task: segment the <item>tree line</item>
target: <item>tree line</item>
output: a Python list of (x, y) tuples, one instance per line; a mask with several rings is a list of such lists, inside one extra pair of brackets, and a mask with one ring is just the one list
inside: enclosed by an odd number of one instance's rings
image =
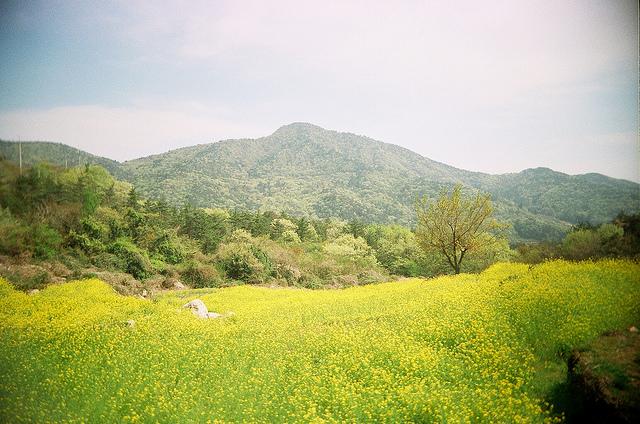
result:
[[(200, 208), (187, 203), (177, 207), (162, 199), (145, 199), (128, 183), (117, 180), (102, 167), (94, 165), (64, 169), (42, 163), (27, 169), (21, 175), (15, 166), (6, 161), (0, 161), (0, 255), (14, 264), (49, 264), (46, 269), (61, 269), (60, 273), (67, 278), (77, 278), (100, 271), (101, 278), (119, 279), (123, 272), (150, 287), (170, 287), (178, 281), (194, 287), (216, 287), (242, 283), (283, 285), (314, 288), (331, 286), (339, 287), (387, 280), (393, 276), (432, 276), (449, 272), (477, 272), (497, 261), (518, 259), (533, 260), (532, 247), (512, 249), (504, 236), (504, 226), (494, 219), (491, 201), (486, 195), (467, 196), (459, 186), (451, 192), (443, 192), (438, 199), (424, 199), (416, 206), (418, 225), (415, 230), (399, 225), (370, 224), (355, 220), (317, 219), (278, 212)], [(0, 267), (0, 274), (27, 287), (47, 283), (45, 276), (34, 283), (6, 270), (12, 267)], [(584, 242), (585, 235), (576, 236), (572, 231), (565, 242), (569, 247)], [(632, 231), (614, 223), (614, 235)], [(445, 230), (455, 228), (450, 241)], [(628, 247), (621, 248), (615, 254), (626, 254)], [(611, 230), (601, 229), (603, 239)]]

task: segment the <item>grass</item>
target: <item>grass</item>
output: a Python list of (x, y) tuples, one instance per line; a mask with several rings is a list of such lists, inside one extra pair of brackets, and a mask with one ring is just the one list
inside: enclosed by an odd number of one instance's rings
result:
[[(561, 419), (550, 403), (566, 375), (565, 354), (573, 348), (584, 345), (606, 330), (637, 324), (640, 313), (640, 266), (627, 260), (574, 263), (555, 261), (533, 267), (519, 264), (498, 264), (479, 275), (462, 275), (426, 280), (417, 279), (339, 290), (272, 289), (246, 286), (207, 290), (170, 292), (151, 301), (117, 295), (109, 286), (95, 279), (52, 286), (31, 297), (0, 281), (0, 417), (3, 421), (198, 422), (214, 421), (291, 422), (296, 421), (469, 422), (541, 422)], [(234, 311), (233, 317), (201, 321), (180, 306), (198, 296), (213, 312)], [(132, 319), (137, 323), (131, 328), (125, 321)]]

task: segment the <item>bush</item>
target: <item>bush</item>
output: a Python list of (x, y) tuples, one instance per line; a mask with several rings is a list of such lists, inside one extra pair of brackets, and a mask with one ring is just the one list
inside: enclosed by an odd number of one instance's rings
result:
[(216, 257), (225, 273), (228, 278), (242, 281), (248, 283), (261, 283), (265, 281), (267, 274), (264, 264), (254, 256), (252, 246), (244, 243), (228, 243), (220, 245)]
[(557, 258), (560, 256), (560, 251), (557, 244), (550, 242), (543, 242), (541, 243), (520, 244), (517, 248), (518, 255), (517, 260), (521, 262), (532, 264), (537, 264), (545, 261), (546, 260)]
[(16, 219), (12, 216), (9, 210), (0, 208), (0, 253), (15, 256), (29, 250), (29, 228), (23, 225)]
[(90, 216), (81, 219), (80, 223), (83, 233), (90, 237), (90, 238), (103, 241), (108, 240), (110, 234), (110, 230), (107, 225), (104, 224), (94, 218)]
[(201, 263), (193, 260), (188, 262), (187, 262), (181, 272), (181, 279), (193, 288), (218, 287), (222, 286), (224, 281), (218, 270), (214, 266)]
[(125, 261), (112, 253), (102, 252), (92, 257), (91, 260), (92, 264), (101, 269), (112, 271), (122, 270), (126, 269), (126, 265)]
[(164, 261), (170, 264), (177, 264), (183, 261), (186, 256), (184, 249), (176, 238), (166, 233), (162, 233), (152, 244), (152, 251), (161, 256)]
[(36, 224), (32, 226), (31, 234), (33, 250), (36, 257), (43, 259), (50, 259), (57, 255), (60, 249), (62, 242), (62, 237), (56, 230), (51, 228), (44, 224)]
[(70, 230), (68, 238), (68, 242), (69, 246), (78, 248), (89, 254), (98, 254), (104, 252), (105, 246), (103, 242), (98, 239), (95, 239), (84, 233), (79, 233), (73, 230)]
[(146, 253), (140, 249), (128, 238), (120, 238), (110, 245), (109, 249), (110, 253), (114, 254), (119, 258), (124, 261), (125, 266), (124, 271), (130, 274), (137, 279), (143, 279), (150, 276), (152, 267), (149, 259)]
[(43, 270), (35, 273), (20, 273), (22, 272), (6, 273), (2, 275), (2, 276), (11, 282), (16, 289), (24, 291), (27, 291), (35, 289), (41, 289), (45, 287), (50, 278), (48, 273)]
[(378, 264), (371, 248), (363, 238), (354, 236), (350, 234), (346, 234), (338, 237), (324, 246), (325, 253), (335, 256), (346, 262), (352, 263), (355, 265), (365, 267), (370, 266), (372, 267)]
[(291, 230), (286, 230), (281, 234), (280, 239), (281, 240), (286, 243), (300, 243), (301, 241), (299, 236), (295, 231)]

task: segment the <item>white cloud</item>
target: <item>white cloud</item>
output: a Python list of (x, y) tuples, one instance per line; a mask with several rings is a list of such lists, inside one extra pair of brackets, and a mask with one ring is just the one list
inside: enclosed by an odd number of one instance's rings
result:
[(383, 90), (390, 85), (393, 89), (414, 94), (461, 100), (480, 105), (505, 103), (532, 90), (591, 78), (622, 63), (636, 63), (637, 41), (637, 7), (631, 2), (585, 1), (579, 2), (533, 1), (452, 2), (448, 1), (402, 1), (391, 4), (386, 1), (275, 1), (238, 0), (226, 2), (170, 2), (163, 8), (145, 1), (129, 3), (132, 30), (126, 35), (136, 42), (148, 45), (152, 39), (161, 57), (179, 57), (186, 61), (215, 65), (222, 61), (232, 62), (250, 72), (253, 67), (262, 75), (272, 72), (289, 74), (310, 72), (348, 84), (364, 85), (373, 90)]

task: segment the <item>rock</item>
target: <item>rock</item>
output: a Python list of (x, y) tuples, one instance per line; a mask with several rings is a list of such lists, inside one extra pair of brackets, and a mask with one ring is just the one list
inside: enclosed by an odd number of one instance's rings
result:
[(148, 293), (146, 289), (143, 289), (142, 293), (142, 297), (146, 298), (148, 295)]
[(196, 299), (182, 306), (193, 310), (191, 311), (200, 318), (218, 318), (223, 316), (213, 312), (209, 312), (206, 306), (203, 301), (199, 299)]
[(126, 321), (127, 326), (131, 328), (135, 327), (136, 323), (136, 321), (132, 319), (130, 319)]
[(34, 295), (38, 293), (39, 293), (39, 289), (31, 289), (33, 290), (29, 290), (28, 294), (30, 295)]
[(184, 290), (186, 288), (185, 285), (178, 281), (175, 281), (173, 285), (173, 288), (177, 290)]
[(638, 328), (634, 326), (633, 326), (629, 328), (629, 331), (633, 333), (637, 333), (638, 332)]

